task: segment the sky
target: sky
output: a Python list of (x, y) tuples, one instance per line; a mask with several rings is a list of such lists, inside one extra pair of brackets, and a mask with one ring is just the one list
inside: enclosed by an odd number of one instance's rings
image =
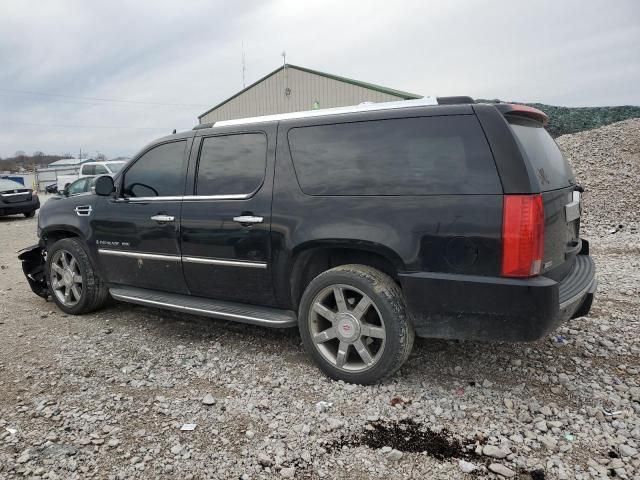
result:
[(561, 0), (376, 1), (315, 0), (163, 1), (1, 0), (0, 5), (0, 157), (12, 156), (16, 151), (77, 154), (80, 149), (92, 156), (101, 151), (109, 157), (131, 156), (154, 138), (195, 126), (198, 115), (242, 89), (242, 50), (245, 58), (245, 80), (248, 85), (281, 65), (283, 50), (289, 63), (423, 95), (460, 95), (572, 106), (640, 105), (640, 0)]

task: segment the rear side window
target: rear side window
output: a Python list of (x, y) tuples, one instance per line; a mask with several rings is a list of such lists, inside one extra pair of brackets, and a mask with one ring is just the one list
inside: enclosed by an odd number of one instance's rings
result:
[(571, 168), (563, 156), (559, 148), (553, 139), (545, 129), (537, 123), (524, 119), (510, 118), (509, 123), (522, 152), (524, 153), (533, 169), (539, 183), (541, 191), (548, 191), (567, 187), (576, 184)]
[(101, 165), (95, 165), (95, 169), (94, 173), (95, 175), (99, 175), (108, 174), (109, 172), (105, 166)]
[(293, 128), (288, 135), (293, 161), (300, 186), (305, 193), (312, 195), (419, 195), (442, 194), (492, 194), (503, 193), (491, 152), (476, 117), (471, 115), (454, 116), (427, 117), (383, 120)]
[(204, 138), (199, 158), (196, 186), (196, 195), (214, 195), (251, 194), (259, 188), (263, 181), (265, 175), (267, 143), (265, 135), (261, 133), (248, 133)]
[(183, 169), (184, 151), (186, 144), (185, 140), (160, 145), (151, 149), (139, 158), (125, 173), (123, 183), (123, 192), (126, 197), (183, 196), (185, 175)]

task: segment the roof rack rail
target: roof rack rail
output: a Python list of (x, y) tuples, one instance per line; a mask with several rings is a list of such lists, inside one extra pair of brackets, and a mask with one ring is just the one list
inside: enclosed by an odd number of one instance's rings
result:
[(436, 106), (438, 103), (435, 97), (424, 97), (420, 99), (404, 100), (391, 102), (369, 103), (364, 103), (352, 106), (328, 108), (324, 109), (295, 112), (253, 117), (219, 121), (211, 123), (196, 125), (195, 129), (210, 128), (215, 125), (217, 127), (239, 125), (253, 123), (260, 123), (292, 119), (316, 117), (342, 114), (371, 111), (387, 110), (425, 106)]
[(195, 126), (194, 126), (192, 130), (196, 130), (210, 128), (214, 126), (216, 122), (210, 122), (208, 123), (199, 124)]
[(472, 97), (468, 96), (448, 96), (446, 97), (437, 97), (437, 101), (439, 105), (465, 104), (472, 104), (476, 103)]

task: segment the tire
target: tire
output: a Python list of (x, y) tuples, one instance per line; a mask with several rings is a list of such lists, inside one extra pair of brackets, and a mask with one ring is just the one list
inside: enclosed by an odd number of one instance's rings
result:
[(409, 318), (401, 290), (391, 277), (371, 267), (353, 264), (336, 267), (322, 273), (310, 282), (301, 299), (298, 320), (301, 337), (305, 348), (321, 371), (332, 379), (365, 385), (374, 383), (396, 372), (410, 356), (415, 336), (413, 326)]
[[(76, 315), (92, 312), (102, 307), (109, 298), (108, 290), (96, 273), (83, 242), (76, 238), (66, 238), (58, 241), (47, 251), (46, 271), (48, 283), (53, 299), (60, 309), (66, 313)], [(66, 263), (69, 267), (67, 276), (64, 275), (65, 268), (59, 268)], [(65, 302), (67, 290), (69, 293), (69, 300)], [(69, 276), (73, 277), (69, 284)], [(81, 284), (76, 281), (81, 279)]]
[(35, 210), (33, 211), (23, 213), (24, 217), (29, 218), (30, 218), (34, 217), (35, 213)]

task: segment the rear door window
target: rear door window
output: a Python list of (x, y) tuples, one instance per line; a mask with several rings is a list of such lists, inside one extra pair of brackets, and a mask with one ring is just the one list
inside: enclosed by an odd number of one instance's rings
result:
[(261, 133), (247, 133), (203, 138), (200, 154), (196, 183), (196, 195), (211, 195), (250, 194), (256, 191), (263, 182), (266, 166), (267, 140), (265, 135)]
[(522, 152), (524, 153), (533, 169), (538, 181), (541, 191), (548, 191), (568, 187), (575, 184), (575, 179), (570, 166), (563, 156), (558, 146), (546, 130), (539, 124), (526, 119), (510, 118), (509, 123)]
[(148, 151), (135, 161), (125, 173), (123, 183), (123, 192), (125, 197), (150, 197), (183, 196), (185, 176), (183, 166), (186, 141), (178, 141), (157, 146)]
[(109, 172), (105, 166), (103, 165), (95, 165), (95, 169), (94, 173), (95, 175), (99, 175), (108, 174)]
[(287, 133), (296, 172), (301, 189), (309, 195), (420, 195), (443, 194), (494, 194), (503, 193), (491, 152), (478, 121), (474, 115), (427, 117), (381, 120), (294, 128)]

